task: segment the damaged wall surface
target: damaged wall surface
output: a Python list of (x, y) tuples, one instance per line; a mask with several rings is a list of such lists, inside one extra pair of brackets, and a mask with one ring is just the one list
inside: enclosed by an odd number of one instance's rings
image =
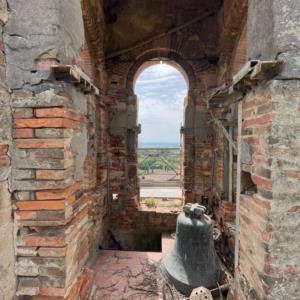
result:
[(298, 299), (299, 265), (299, 157), (300, 115), (299, 50), (300, 4), (295, 1), (275, 0), (156, 1), (84, 0), (26, 0), (0, 1), (0, 105), (0, 293), (0, 299), (93, 299), (94, 285), (93, 264), (100, 248), (110, 247), (109, 241), (121, 249), (134, 250), (133, 244), (143, 235), (158, 235), (175, 230), (177, 214), (140, 210), (138, 167), (138, 99), (134, 92), (135, 81), (144, 69), (162, 59), (179, 70), (187, 80), (189, 89), (184, 104), (184, 125), (182, 129), (182, 168), (184, 201), (205, 204), (221, 235), (215, 246), (222, 262), (236, 278), (226, 299)]

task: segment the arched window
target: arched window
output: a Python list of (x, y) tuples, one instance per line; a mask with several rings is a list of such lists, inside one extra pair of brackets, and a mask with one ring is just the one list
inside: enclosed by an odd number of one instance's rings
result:
[(181, 72), (174, 67), (164, 63), (162, 64), (157, 64), (147, 67), (138, 77), (135, 84), (135, 93), (138, 97), (139, 101), (139, 105), (138, 116), (139, 122), (142, 126), (142, 131), (139, 137), (139, 147), (145, 147), (149, 146), (166, 148), (171, 147), (180, 147), (180, 129), (183, 118), (183, 111), (184, 99), (187, 93), (187, 83)]
[(187, 94), (188, 88), (186, 78), (179, 69), (169, 64), (158, 61), (154, 65), (152, 60), (151, 66), (147, 65), (140, 69), (135, 81), (135, 93), (138, 97), (138, 119), (142, 129), (138, 142), (139, 143), (138, 170), (140, 181), (140, 193), (142, 204), (149, 207), (154, 206), (159, 206), (160, 201), (168, 199), (169, 208), (180, 207), (182, 198), (181, 179), (181, 136), (180, 129), (183, 123), (184, 107), (184, 100)]

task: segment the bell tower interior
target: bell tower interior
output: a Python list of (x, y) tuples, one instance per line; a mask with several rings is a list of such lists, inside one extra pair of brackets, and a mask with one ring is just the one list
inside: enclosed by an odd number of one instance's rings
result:
[[(299, 179), (300, 93), (300, 5), (299, 1), (277, 0), (59, 0), (0, 0), (0, 7), (0, 299), (66, 300), (129, 299), (225, 299), (229, 300), (266, 299), (299, 299), (300, 225)], [(137, 79), (147, 68), (160, 63), (169, 65), (180, 73), (186, 82), (187, 90), (182, 107), (183, 121), (178, 134), (180, 141), (176, 146), (165, 146), (172, 129), (157, 144), (142, 148), (139, 144), (140, 127), (138, 122), (139, 100), (135, 91)], [(163, 192), (160, 196), (141, 196), (141, 188), (149, 185)], [(171, 88), (162, 81), (163, 72), (159, 70), (156, 82), (160, 83), (160, 90), (151, 96), (155, 98)], [(154, 101), (150, 110), (160, 113), (158, 122), (171, 123)], [(166, 193), (174, 188), (181, 192), (174, 198)], [(153, 179), (163, 175), (171, 178), (153, 183)], [(172, 77), (173, 87), (179, 84)], [(172, 119), (179, 126), (178, 116)]]

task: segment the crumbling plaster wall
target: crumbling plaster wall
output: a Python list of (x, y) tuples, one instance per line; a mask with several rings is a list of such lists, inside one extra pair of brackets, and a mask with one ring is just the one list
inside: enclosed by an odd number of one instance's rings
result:
[(5, 78), (6, 66), (5, 55), (3, 45), (3, 27), (7, 20), (8, 14), (6, 1), (0, 1), (0, 73), (0, 138), (0, 246), (0, 299), (9, 300), (14, 299), (16, 288), (15, 264), (14, 245), (14, 226), (12, 216), (12, 206), (10, 189), (11, 167), (11, 159), (10, 157), (12, 153), (11, 136), (12, 135), (11, 128), (12, 119), (11, 100), (10, 95), (5, 84)]
[[(257, 184), (258, 192), (256, 199), (248, 200), (242, 205), (251, 204), (262, 208), (260, 218), (250, 213), (256, 207), (250, 206), (246, 216), (251, 216), (241, 227), (242, 234), (246, 233), (250, 221), (251, 226), (265, 222), (265, 227), (258, 231), (261, 235), (255, 237), (253, 241), (257, 246), (256, 250), (240, 252), (241, 262), (240, 271), (245, 280), (240, 280), (244, 296), (251, 300), (251, 292), (255, 291), (259, 299), (282, 299), (287, 298), (296, 300), (299, 296), (298, 286), (299, 276), (299, 245), (299, 170), (299, 138), (299, 73), (300, 41), (298, 32), (300, 3), (296, 1), (287, 1), (277, 0), (264, 2), (253, 0), (249, 2), (248, 23), (248, 57), (252, 59), (272, 60), (277, 59), (283, 61), (283, 68), (280, 74), (268, 84), (261, 85), (253, 90), (252, 99), (259, 107), (245, 117), (244, 126), (253, 131), (252, 135), (248, 130), (248, 138), (252, 139), (251, 146), (253, 150), (252, 159), (253, 159), (251, 172), (253, 181)], [(256, 253), (260, 247), (261, 251), (260, 258), (265, 257), (259, 266), (254, 263), (259, 260)], [(262, 138), (258, 144), (253, 135), (259, 132)], [(242, 251), (247, 249), (247, 244), (241, 242)], [(248, 113), (252, 105), (248, 101)]]
[(69, 1), (20, 1), (8, 0), (10, 15), (4, 29), (4, 42), (7, 65), (6, 80), (11, 96), (12, 121), (6, 123), (10, 130), (11, 147), (10, 152), (13, 173), (10, 189), (13, 195), (9, 202), (15, 206), (14, 218), (16, 231), (15, 244), (11, 241), (10, 246), (15, 247), (15, 252), (9, 252), (16, 255), (17, 297), (38, 295), (58, 299), (75, 299), (80, 292), (84, 298), (92, 282), (91, 271), (84, 269), (88, 259), (92, 258), (103, 237), (105, 228), (103, 220), (106, 213), (107, 201), (106, 179), (100, 181), (97, 177), (98, 156), (105, 144), (100, 138), (100, 134), (105, 126), (98, 118), (105, 120), (105, 106), (99, 107), (101, 101), (93, 94), (87, 95), (79, 88), (62, 81), (56, 81), (51, 72), (51, 66), (59, 64), (77, 64), (92, 77), (91, 80), (98, 86), (100, 77), (93, 62), (89, 39), (86, 33), (81, 2), (75, 0)]
[[(239, 266), (236, 272), (236, 278), (239, 286), (233, 299), (297, 299), (298, 295), (297, 288), (299, 269), (299, 257), (296, 250), (299, 246), (299, 239), (296, 233), (299, 229), (299, 161), (295, 154), (299, 152), (299, 140), (298, 136), (299, 126), (299, 37), (295, 28), (299, 28), (299, 4), (295, 2), (283, 1), (254, 1), (249, 1), (247, 32), (247, 59), (274, 60), (278, 59), (284, 62), (283, 68), (279, 75), (270, 81), (258, 83), (243, 99), (243, 111), (242, 142), (249, 146), (251, 157), (250, 161), (241, 163), (243, 174), (250, 174), (253, 182), (257, 188), (256, 194), (241, 195), (240, 234)], [(233, 63), (233, 68), (223, 68), (220, 74), (224, 78), (232, 76), (231, 70), (238, 70)], [(244, 42), (240, 41), (240, 47), (233, 54), (244, 53)], [(231, 58), (231, 62), (239, 64), (239, 59)]]
[(47, 81), (49, 77), (49, 70), (37, 67), (38, 60), (47, 54), (51, 54), (54, 59), (61, 63), (67, 64), (72, 62), (72, 59), (78, 55), (80, 47), (84, 44), (84, 28), (81, 9), (80, 2), (75, 0), (66, 1), (62, 0), (55, 0), (50, 2), (45, 0), (40, 1), (34, 0), (26, 1), (26, 5), (21, 1), (9, 0), (10, 17), (5, 27), (4, 34), (7, 58), (7, 83), (11, 89), (27, 88), (31, 90), (35, 88), (40, 90), (42, 81)]

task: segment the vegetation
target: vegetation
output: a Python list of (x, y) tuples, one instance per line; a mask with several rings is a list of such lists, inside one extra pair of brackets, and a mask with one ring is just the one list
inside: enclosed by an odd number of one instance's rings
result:
[(183, 200), (175, 200), (171, 202), (168, 206), (170, 208), (175, 208), (173, 209), (177, 208), (181, 208), (183, 206), (182, 201)]
[(153, 198), (146, 198), (144, 202), (145, 202), (145, 204), (148, 208), (152, 208), (156, 207), (156, 200)]
[(148, 173), (152, 172), (157, 169), (165, 171), (180, 170), (180, 149), (161, 149), (139, 149), (138, 163), (139, 169), (138, 167), (139, 174), (144, 173)]

